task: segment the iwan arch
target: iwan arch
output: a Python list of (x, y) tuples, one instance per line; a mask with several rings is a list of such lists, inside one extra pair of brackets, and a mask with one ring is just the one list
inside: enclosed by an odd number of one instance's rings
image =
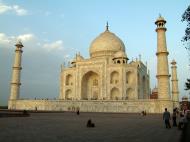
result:
[(64, 111), (80, 109), (80, 111), (91, 112), (141, 112), (143, 109), (150, 113), (161, 113), (166, 106), (170, 111), (175, 107), (179, 107), (179, 96), (176, 63), (174, 60), (172, 63), (172, 91), (170, 91), (170, 78), (168, 62), (168, 54), (166, 43), (165, 31), (166, 31), (164, 18), (160, 16), (155, 23), (157, 26), (156, 30), (157, 34), (157, 69), (158, 91), (158, 99), (150, 99), (151, 92), (150, 87), (149, 74), (147, 70), (147, 66), (139, 59), (129, 62), (125, 50), (125, 46), (121, 39), (111, 32), (109, 30), (107, 24), (106, 30), (93, 40), (89, 48), (90, 54), (90, 58), (86, 59), (79, 54), (71, 61), (71, 67), (66, 67), (62, 66), (60, 77), (60, 92), (59, 99), (55, 100), (24, 100), (19, 98), (21, 63), (22, 48), (23, 46), (21, 42), (16, 43), (15, 59), (13, 67), (13, 72), (11, 86), (11, 92), (9, 102), (9, 109), (42, 110)]

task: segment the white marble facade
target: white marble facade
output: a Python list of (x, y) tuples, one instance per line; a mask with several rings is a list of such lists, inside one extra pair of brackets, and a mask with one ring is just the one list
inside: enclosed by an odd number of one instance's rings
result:
[(128, 59), (125, 51), (125, 47), (122, 41), (113, 33), (106, 29), (106, 31), (100, 34), (92, 43), (90, 47), (90, 59), (84, 59), (80, 54), (76, 54), (76, 56), (71, 63), (71, 66), (66, 68), (63, 65), (61, 71), (60, 95), (59, 99), (64, 100), (128, 100), (145, 99), (149, 98), (150, 93), (149, 80), (149, 76), (147, 73), (147, 67), (139, 59), (128, 63)]
[[(168, 58), (167, 60), (168, 52), (166, 46), (165, 30), (166, 31), (164, 18), (160, 16), (155, 23), (157, 26), (156, 30), (158, 39), (157, 50), (157, 69), (158, 91), (158, 99), (150, 100), (150, 80), (147, 66), (140, 60), (142, 59), (129, 60), (126, 54), (125, 46), (121, 39), (111, 32), (109, 30), (107, 24), (106, 30), (93, 40), (89, 48), (90, 58), (85, 59), (80, 53), (76, 54), (69, 67), (62, 66), (60, 76), (60, 90), (59, 99), (55, 100), (23, 100), (19, 98), (19, 93), (15, 94), (9, 100), (9, 109), (43, 110), (60, 111), (74, 111), (80, 108), (80, 111), (91, 112), (134, 112), (132, 113), (140, 112), (144, 110), (149, 113), (162, 113), (166, 107), (171, 112), (174, 106), (179, 106), (179, 93), (177, 85), (177, 75), (176, 66), (173, 66), (174, 79), (172, 83), (175, 87), (172, 88), (173, 98), (170, 93)], [(14, 82), (12, 89), (14, 89), (15, 84), (19, 87), (19, 82)], [(19, 68), (21, 64), (21, 59), (18, 64)], [(15, 75), (13, 74), (13, 80)]]

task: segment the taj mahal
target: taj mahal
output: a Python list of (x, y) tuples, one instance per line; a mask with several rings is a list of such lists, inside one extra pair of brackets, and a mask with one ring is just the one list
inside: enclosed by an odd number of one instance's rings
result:
[(157, 85), (158, 99), (150, 99), (151, 92), (150, 85), (150, 78), (149, 71), (146, 64), (143, 63), (140, 58), (129, 62), (124, 43), (120, 38), (110, 31), (108, 24), (107, 25), (105, 31), (95, 38), (90, 45), (89, 50), (90, 58), (85, 58), (78, 52), (71, 62), (69, 67), (62, 65), (60, 75), (60, 91), (59, 98), (54, 100), (39, 99), (20, 99), (19, 92), (21, 83), (20, 79), (21, 69), (22, 69), (21, 65), (22, 51), (23, 45), (20, 40), (16, 44), (15, 57), (13, 67), (11, 84), (10, 97), (8, 103), (8, 108), (16, 110), (36, 110), (59, 111), (74, 111), (79, 110), (82, 112), (106, 112), (129, 113), (137, 113), (145, 110), (149, 113), (162, 113), (166, 107), (171, 112), (175, 107), (179, 107), (179, 96), (176, 60), (171, 61), (171, 76), (169, 72), (169, 64), (168, 57), (169, 53), (167, 50), (166, 37), (165, 33), (167, 29), (165, 28), (166, 20), (160, 15), (155, 22), (156, 26), (157, 40), (157, 51), (155, 55), (155, 60), (157, 56), (157, 74), (155, 79), (157, 79)]
[(143, 99), (147, 99), (150, 93), (149, 84), (149, 77), (146, 66), (140, 61), (133, 61), (128, 64), (128, 59), (125, 50), (125, 46), (123, 43), (114, 33), (110, 32), (107, 25), (105, 32), (101, 33), (91, 44), (90, 49), (90, 59), (84, 59), (81, 55), (77, 54), (73, 61), (71, 62), (72, 66), (69, 68), (62, 68), (61, 75), (61, 82), (60, 99), (69, 100), (128, 100)]

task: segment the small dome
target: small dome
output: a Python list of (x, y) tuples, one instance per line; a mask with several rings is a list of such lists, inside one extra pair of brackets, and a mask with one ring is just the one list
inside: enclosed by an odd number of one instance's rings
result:
[(151, 91), (155, 93), (156, 92), (158, 92), (158, 88), (156, 87)]
[(119, 51), (114, 54), (114, 58), (127, 58), (127, 54), (126, 56), (125, 52), (121, 51)]
[(16, 46), (20, 47), (24, 47), (20, 39), (18, 39), (15, 45)]
[(188, 101), (188, 97), (187, 96), (183, 96), (182, 99), (184, 101)]
[(79, 61), (83, 60), (84, 58), (79, 54), (76, 55), (76, 60)]
[(74, 58), (71, 62), (71, 64), (75, 64), (76, 62), (76, 58)]
[(172, 65), (176, 65), (176, 61), (173, 59), (171, 63)]
[(166, 21), (160, 14), (159, 16), (155, 22), (156, 25), (158, 22), (162, 22), (166, 23)]
[(116, 52), (121, 51), (125, 52), (125, 46), (121, 39), (117, 37), (114, 33), (111, 32), (107, 29), (105, 32), (101, 33), (98, 37), (94, 39), (90, 46), (90, 56), (93, 57), (103, 56), (112, 55)]
[(80, 61), (84, 59), (80, 54), (76, 54), (76, 57), (72, 60), (71, 64), (73, 64), (77, 62), (78, 61)]

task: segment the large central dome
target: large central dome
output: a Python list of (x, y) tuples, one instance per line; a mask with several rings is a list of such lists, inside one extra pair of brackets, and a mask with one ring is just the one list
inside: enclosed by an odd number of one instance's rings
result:
[(121, 51), (125, 52), (125, 46), (121, 39), (118, 37), (113, 33), (108, 30), (108, 27), (105, 32), (101, 33), (98, 37), (94, 39), (90, 46), (90, 56), (93, 57), (108, 56), (112, 55), (117, 52), (120, 51)]

